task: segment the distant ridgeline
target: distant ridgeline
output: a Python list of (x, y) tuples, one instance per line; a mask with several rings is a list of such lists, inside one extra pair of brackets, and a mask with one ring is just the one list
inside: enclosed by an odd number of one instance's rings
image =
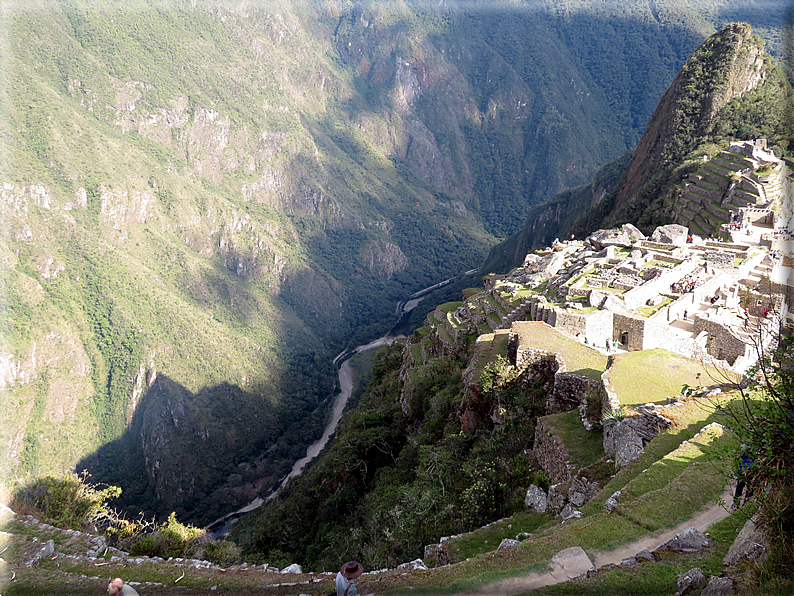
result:
[(692, 225), (694, 232), (708, 235), (717, 232), (729, 209), (757, 195), (765, 185), (778, 182), (763, 180), (765, 162), (742, 161), (741, 156), (726, 151), (732, 140), (763, 138), (778, 158), (791, 154), (794, 131), (792, 87), (783, 70), (763, 50), (765, 42), (745, 24), (736, 23), (711, 36), (693, 53), (659, 103), (635, 151), (604, 167), (594, 178), (591, 184), (562, 192), (551, 201), (533, 208), (522, 230), (492, 250), (483, 268), (483, 272), (506, 270), (518, 264), (530, 249), (549, 244), (556, 237), (580, 236), (600, 226), (631, 222), (648, 234), (657, 225), (674, 221)]

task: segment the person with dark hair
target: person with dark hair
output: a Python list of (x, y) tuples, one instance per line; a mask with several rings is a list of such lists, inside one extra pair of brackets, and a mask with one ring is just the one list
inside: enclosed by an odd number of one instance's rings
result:
[(138, 592), (133, 588), (125, 583), (121, 578), (115, 578), (109, 582), (107, 589), (108, 594), (112, 596), (139, 596)]
[[(359, 577), (363, 572), (363, 567), (359, 562), (353, 561), (343, 564), (335, 580), (336, 596), (358, 596), (357, 589), (353, 580)], [(366, 590), (360, 595), (363, 596), (369, 592)]]
[(751, 489), (747, 485), (748, 477), (748, 469), (752, 466), (752, 461), (747, 452), (747, 446), (743, 444), (741, 447), (742, 451), (741, 458), (738, 465), (737, 483), (735, 489), (732, 507), (733, 511), (742, 505), (742, 497), (745, 487), (747, 487), (747, 493), (744, 498), (745, 503), (752, 495)]

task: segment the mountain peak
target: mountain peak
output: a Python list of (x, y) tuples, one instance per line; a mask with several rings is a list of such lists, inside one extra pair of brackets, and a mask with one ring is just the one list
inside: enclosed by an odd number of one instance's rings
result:
[(659, 102), (639, 143), (631, 163), (617, 194), (617, 206), (625, 203), (663, 167), (680, 159), (694, 148), (695, 144), (708, 132), (716, 115), (734, 98), (739, 97), (760, 85), (766, 77), (763, 40), (752, 32), (751, 25), (744, 23), (732, 23), (707, 39), (688, 59), (672, 84)]

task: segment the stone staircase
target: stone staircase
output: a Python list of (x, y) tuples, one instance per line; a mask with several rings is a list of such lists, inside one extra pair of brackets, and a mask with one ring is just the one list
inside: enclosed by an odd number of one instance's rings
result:
[[(740, 281), (748, 287), (753, 288), (758, 287), (765, 279), (767, 283), (771, 276), (773, 266), (773, 262), (770, 256), (768, 254), (764, 259), (757, 264), (754, 269), (749, 272), (745, 278)], [(765, 291), (769, 288), (760, 288)]]

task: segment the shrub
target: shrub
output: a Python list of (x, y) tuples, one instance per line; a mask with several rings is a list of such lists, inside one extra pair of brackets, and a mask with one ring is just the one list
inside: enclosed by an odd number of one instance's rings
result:
[(195, 556), (212, 562), (223, 567), (227, 567), (239, 563), (242, 558), (241, 550), (236, 543), (226, 540), (208, 540), (200, 544), (201, 554), (197, 552)]
[(84, 471), (81, 477), (75, 474), (67, 474), (60, 478), (50, 476), (38, 479), (16, 491), (11, 507), (18, 511), (28, 511), (33, 515), (57, 527), (73, 529), (92, 529), (116, 515), (107, 506), (107, 501), (121, 495), (121, 487), (86, 483), (87, 475)]
[(735, 469), (738, 476), (743, 476), (748, 490), (758, 499), (762, 526), (773, 548), (764, 573), (776, 575), (790, 581), (794, 580), (794, 441), (794, 336), (781, 336), (776, 349), (760, 353), (759, 363), (755, 370), (748, 371), (748, 377), (756, 380), (748, 390), (741, 390), (741, 399), (722, 408), (732, 419), (731, 427), (743, 444), (742, 451), (735, 454)]
[(173, 511), (164, 523), (151, 533), (135, 536), (131, 542), (129, 549), (131, 554), (139, 556), (158, 556), (163, 558), (188, 556), (197, 549), (200, 540), (204, 538), (206, 533), (203, 529), (183, 524), (177, 521), (176, 515)]
[(602, 424), (617, 423), (621, 421), (626, 418), (627, 412), (625, 408), (621, 406), (617, 408), (611, 408), (607, 410), (602, 413), (601, 420)]

